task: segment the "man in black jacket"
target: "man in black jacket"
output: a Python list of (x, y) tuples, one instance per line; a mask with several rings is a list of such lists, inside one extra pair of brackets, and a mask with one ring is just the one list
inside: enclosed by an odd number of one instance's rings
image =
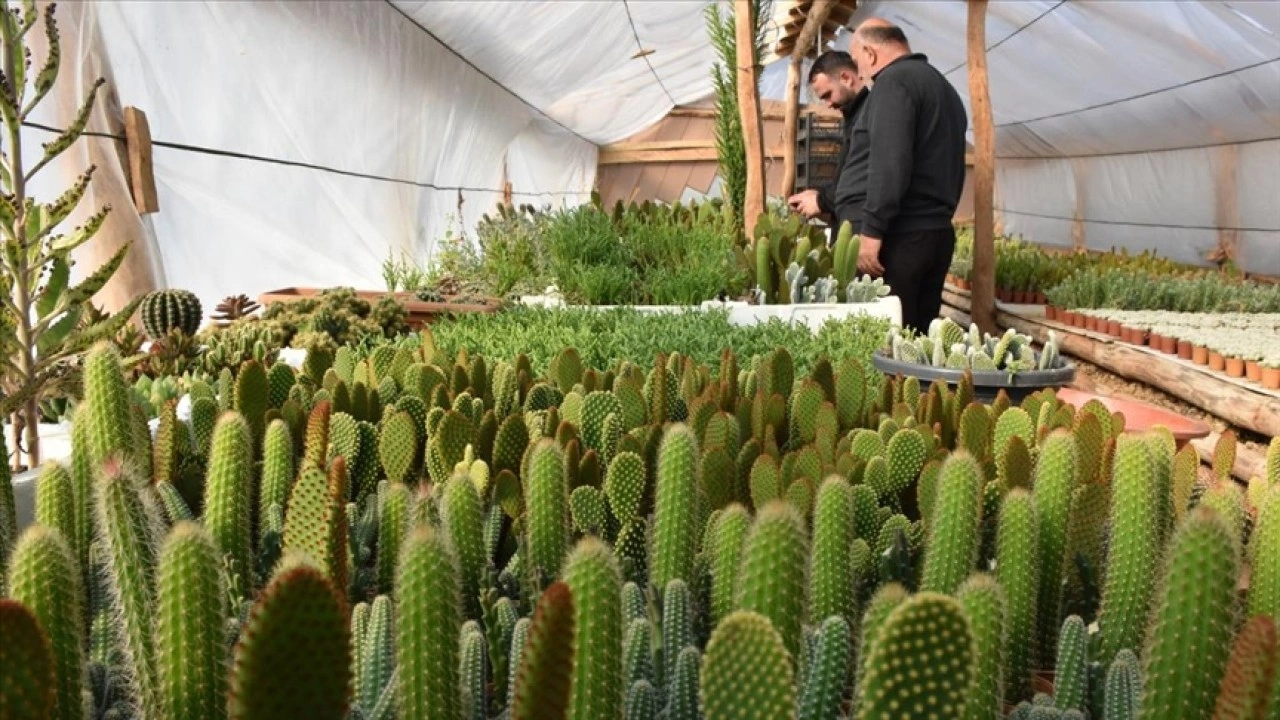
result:
[(923, 333), (940, 310), (942, 286), (956, 245), (952, 219), (964, 186), (967, 116), (961, 98), (944, 76), (928, 63), (926, 56), (912, 52), (901, 29), (877, 18), (862, 23), (852, 38), (852, 53), (872, 91), (853, 131), (853, 152), (866, 152), (865, 160), (854, 158), (850, 162), (865, 168), (861, 178), (866, 195), (861, 213), (859, 271), (882, 276), (903, 304), (903, 325)]
[(850, 151), (850, 141), (853, 127), (863, 108), (868, 94), (856, 64), (847, 52), (829, 51), (819, 56), (810, 69), (809, 78), (814, 96), (830, 107), (841, 111), (844, 117), (844, 136), (837, 162), (838, 174), (834, 180), (819, 187), (805, 190), (790, 197), (788, 201), (791, 208), (809, 218), (825, 214), (832, 218), (836, 229), (845, 221), (850, 222), (856, 233), (861, 220), (861, 209), (866, 187), (859, 188), (855, 184), (859, 170), (847, 162), (854, 156)]

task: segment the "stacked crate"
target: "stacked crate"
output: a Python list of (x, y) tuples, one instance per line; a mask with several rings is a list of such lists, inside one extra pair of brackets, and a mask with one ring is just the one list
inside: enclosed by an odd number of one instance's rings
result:
[(797, 133), (796, 168), (796, 192), (813, 188), (834, 182), (839, 172), (840, 151), (844, 140), (844, 118), (821, 117), (812, 112), (799, 118)]

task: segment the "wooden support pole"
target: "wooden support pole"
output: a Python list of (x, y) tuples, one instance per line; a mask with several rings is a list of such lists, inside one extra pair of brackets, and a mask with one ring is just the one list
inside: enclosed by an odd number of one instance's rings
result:
[(159, 206), (152, 161), (152, 145), (148, 122), (145, 113), (138, 108), (129, 106), (123, 109), (124, 125), (129, 165), (130, 186), (135, 206), (139, 215), (158, 212)]
[(1218, 227), (1217, 234), (1217, 245), (1206, 259), (1219, 264), (1232, 262), (1236, 259), (1238, 248), (1238, 231), (1234, 229), (1240, 225), (1238, 183), (1239, 145), (1222, 145), (1214, 150), (1214, 163), (1216, 179), (1215, 188), (1215, 220)]
[(1085, 195), (1088, 187), (1087, 178), (1087, 158), (1076, 158), (1071, 161), (1075, 192), (1075, 204), (1071, 234), (1073, 248), (1077, 251), (1083, 251), (1087, 249), (1086, 231), (1084, 222), (1085, 210)]
[(968, 74), (974, 133), (974, 226), (972, 282), (973, 301), (972, 314), (974, 321), (983, 332), (996, 333), (995, 301), (994, 200), (995, 160), (994, 151), (994, 128), (988, 81), (985, 40), (985, 25), (987, 0), (968, 0), (967, 45)]
[(764, 159), (761, 115), (757, 84), (757, 71), (754, 53), (755, 37), (752, 13), (752, 2), (748, 0), (735, 0), (735, 28), (738, 101), (746, 156), (747, 182), (743, 211), (743, 227), (747, 237), (752, 237), (758, 218), (765, 210)]
[(835, 0), (816, 0), (810, 8), (803, 27), (800, 32), (791, 55), (788, 69), (787, 92), (784, 120), (783, 139), (784, 161), (782, 191), (783, 195), (790, 195), (795, 191), (796, 161), (796, 144), (798, 124), (800, 89), (802, 82), (803, 61), (823, 26), (832, 9), (836, 4)]

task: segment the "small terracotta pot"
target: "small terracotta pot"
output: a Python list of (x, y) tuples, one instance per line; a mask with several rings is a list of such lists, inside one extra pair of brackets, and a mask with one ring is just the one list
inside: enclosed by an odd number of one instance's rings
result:
[(1226, 373), (1229, 377), (1238, 378), (1244, 376), (1244, 362), (1241, 358), (1235, 357), (1230, 357), (1225, 359), (1225, 369)]
[(1045, 305), (1045, 315), (1047, 320), (1056, 321), (1057, 317), (1057, 313), (1056, 308), (1051, 305)]
[(1203, 346), (1197, 345), (1193, 345), (1192, 350), (1192, 361), (1198, 365), (1206, 365), (1208, 362), (1208, 350)]
[(1280, 368), (1260, 368), (1260, 380), (1263, 387), (1267, 389), (1276, 390), (1280, 390)]
[(1037, 292), (1037, 301), (1036, 299), (1037, 304), (1046, 304), (1047, 300), (1045, 294), (1042, 292)]
[(1073, 325), (1079, 328), (1085, 328), (1086, 326), (1088, 316), (1080, 313), (1073, 313)]
[(1210, 349), (1208, 357), (1208, 365), (1211, 370), (1218, 372), (1224, 371), (1225, 365), (1225, 358), (1219, 353)]
[(1148, 336), (1147, 345), (1153, 349), (1159, 350), (1160, 348), (1162, 336), (1153, 332)]
[(1014, 302), (1018, 304), (1029, 304), (1028, 292), (1023, 291), (1015, 291), (1014, 296)]
[(1168, 336), (1161, 336), (1160, 351), (1166, 354), (1176, 354), (1177, 350), (1177, 341), (1175, 338)]
[(1190, 341), (1182, 340), (1177, 340), (1177, 354), (1180, 359), (1191, 359), (1192, 353), (1192, 345)]
[(1247, 360), (1245, 363), (1245, 377), (1251, 381), (1256, 382), (1260, 381), (1262, 369), (1257, 360)]
[(1107, 322), (1107, 334), (1116, 337), (1120, 337), (1121, 327), (1119, 321), (1109, 320)]
[(1008, 303), (1012, 301), (1012, 295), (1010, 291), (1006, 289), (997, 289), (997, 299), (1001, 302)]
[(971, 290), (971, 285), (969, 280), (964, 278), (957, 278), (957, 285), (960, 289), (967, 290)]

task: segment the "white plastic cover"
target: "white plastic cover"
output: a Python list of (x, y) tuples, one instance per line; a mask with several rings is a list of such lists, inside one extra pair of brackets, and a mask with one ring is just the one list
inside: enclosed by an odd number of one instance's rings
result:
[[(99, 1), (58, 6), (64, 49), (62, 83), (78, 84), (41, 109), (35, 121), (62, 128), (73, 115), (75, 98), (95, 73), (105, 73), (120, 103), (145, 109), (151, 128), (161, 211), (126, 225), (159, 249), (162, 285), (191, 288), (209, 308), (223, 296), (293, 285), (381, 287), (381, 262), (404, 251), (423, 261), (446, 231), (467, 230), (500, 200), (504, 181), (511, 182), (515, 202), (556, 205), (583, 202), (595, 181), (597, 145), (624, 139), (663, 117), (671, 107), (708, 97), (715, 54), (706, 39), (704, 11), (712, 0), (539, 0), (530, 2), (273, 0), (233, 3), (214, 0)], [(1070, 245), (1072, 220), (1080, 213), (1088, 247), (1151, 248), (1193, 262), (1233, 234), (1242, 268), (1280, 276), (1280, 2), (992, 1), (986, 27), (999, 160), (997, 198), (1006, 230), (1046, 244)], [(851, 23), (873, 14), (894, 19), (967, 98), (964, 1), (864, 2)], [(87, 154), (78, 148), (35, 188), (47, 199), (83, 167)], [(785, 59), (765, 68), (763, 96), (784, 98)], [(251, 157), (237, 157), (173, 148), (174, 143)], [(98, 172), (118, 180), (128, 173), (120, 164)], [(48, 141), (48, 132), (28, 131), (28, 143)], [(101, 157), (114, 141), (92, 137)], [(90, 129), (118, 133), (96, 116)]]

